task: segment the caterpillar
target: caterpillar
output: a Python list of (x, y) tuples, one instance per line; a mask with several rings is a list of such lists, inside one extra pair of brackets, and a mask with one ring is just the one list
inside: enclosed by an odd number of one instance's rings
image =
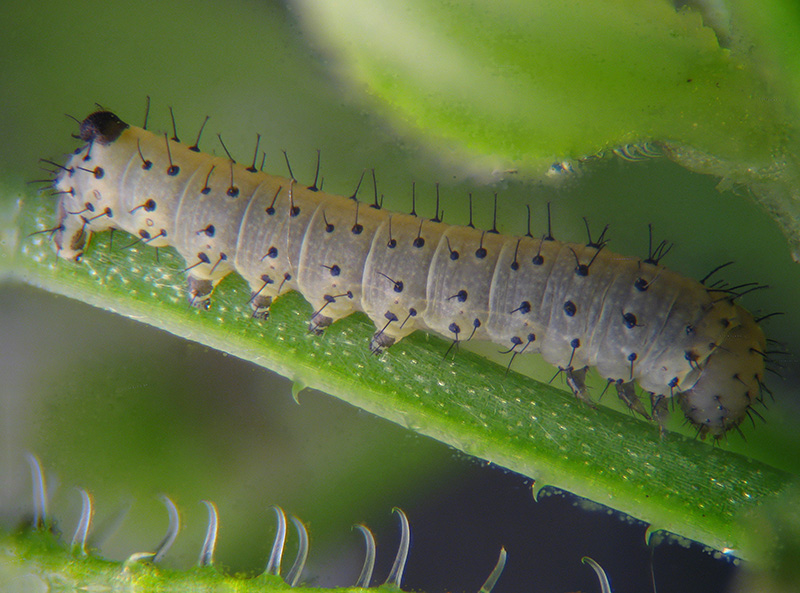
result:
[(590, 366), (596, 368), (631, 409), (651, 419), (635, 392), (636, 385), (649, 394), (652, 414), (662, 425), (668, 399), (674, 396), (700, 437), (720, 438), (739, 425), (762, 395), (766, 339), (755, 318), (735, 301), (747, 290), (708, 286), (666, 268), (658, 262), (667, 250), (664, 242), (644, 259), (615, 254), (605, 248), (604, 234), (586, 244), (557, 242), (549, 232), (540, 238), (506, 236), (496, 231), (446, 224), (437, 215), (432, 219), (386, 211), (381, 206), (323, 192), (314, 184), (302, 187), (295, 179), (270, 175), (252, 166), (200, 152), (199, 148), (128, 124), (109, 111), (100, 110), (82, 120), (78, 137), (84, 142), (58, 170), (53, 184), (59, 196), (56, 227), (51, 229), (58, 256), (79, 262), (93, 233), (119, 228), (135, 236), (137, 241), (154, 247), (173, 246), (185, 260), (189, 303), (207, 309), (213, 289), (227, 273), (236, 272), (249, 283), (254, 317), (266, 317), (273, 300), (290, 291), (299, 291), (314, 309), (308, 328), (316, 334), (352, 312), (363, 311), (377, 326), (368, 348), (379, 354), (416, 330), (435, 332), (456, 343), (468, 340), (491, 340), (512, 355), (536, 352), (559, 369), (575, 396), (592, 405), (584, 379)]

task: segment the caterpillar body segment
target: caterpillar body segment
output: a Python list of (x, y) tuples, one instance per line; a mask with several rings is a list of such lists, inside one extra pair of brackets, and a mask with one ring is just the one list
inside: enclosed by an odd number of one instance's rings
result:
[(647, 259), (622, 256), (606, 250), (603, 242), (565, 243), (549, 238), (517, 237), (387, 211), (356, 200), (332, 194), (195, 150), (166, 137), (126, 124), (109, 112), (95, 112), (83, 122), (80, 137), (88, 143), (73, 154), (54, 182), (60, 193), (55, 241), (60, 256), (79, 260), (92, 233), (118, 227), (151, 246), (173, 245), (185, 260), (190, 302), (205, 307), (214, 286), (231, 271), (240, 274), (251, 286), (254, 314), (264, 317), (275, 297), (297, 289), (315, 309), (309, 327), (316, 332), (357, 310), (366, 313), (377, 326), (369, 347), (378, 353), (418, 329), (435, 332), (455, 342), (475, 339), (490, 340), (513, 355), (535, 351), (563, 371), (575, 395), (589, 402), (584, 380), (586, 368), (593, 367), (615, 386), (619, 396), (633, 409), (649, 417), (633, 391), (635, 383), (650, 394), (654, 415), (659, 418), (666, 398), (677, 395), (684, 413), (702, 435), (720, 436), (740, 423), (759, 396), (764, 369), (764, 335), (749, 313), (737, 304), (731, 291), (711, 289)]

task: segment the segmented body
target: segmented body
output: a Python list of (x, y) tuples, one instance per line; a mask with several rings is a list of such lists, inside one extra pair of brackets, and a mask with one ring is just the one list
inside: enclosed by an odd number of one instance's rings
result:
[(491, 340), (513, 353), (536, 352), (563, 371), (576, 396), (588, 400), (583, 376), (590, 366), (615, 385), (620, 397), (645, 415), (632, 388), (636, 383), (651, 394), (654, 412), (666, 398), (678, 393), (683, 410), (702, 435), (720, 436), (740, 422), (759, 395), (764, 368), (765, 337), (750, 313), (737, 304), (729, 291), (715, 290), (648, 260), (614, 254), (599, 244), (564, 243), (548, 238), (514, 237), (388, 211), (344, 197), (333, 195), (214, 156), (125, 123), (109, 112), (96, 112), (82, 123), (81, 136), (88, 144), (73, 154), (57, 177), (59, 224), (54, 237), (60, 256), (79, 260), (91, 233), (114, 228), (125, 230), (151, 246), (173, 246), (186, 261), (190, 298), (194, 305), (206, 305), (214, 286), (231, 271), (240, 274), (251, 286), (255, 311), (265, 316), (273, 299), (297, 289), (316, 309), (309, 326), (317, 331), (356, 311), (364, 311), (377, 326), (369, 347), (378, 352), (416, 330), (428, 330), (453, 340)]

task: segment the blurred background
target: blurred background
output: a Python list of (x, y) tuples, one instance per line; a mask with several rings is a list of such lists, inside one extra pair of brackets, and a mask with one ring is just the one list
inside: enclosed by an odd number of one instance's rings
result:
[[(0, 285), (0, 527), (10, 528), (30, 512), (30, 479), (23, 453), (35, 451), (47, 469), (55, 518), (70, 537), (80, 510), (79, 485), (94, 494), (97, 512), (94, 536), (104, 555), (117, 559), (155, 546), (167, 528), (166, 512), (157, 495), (167, 493), (180, 508), (185, 527), (165, 562), (178, 568), (191, 565), (199, 553), (207, 513), (200, 500), (214, 500), (220, 511), (219, 564), (254, 573), (266, 563), (274, 531), (273, 503), (304, 520), (312, 537), (306, 581), (323, 587), (354, 583), (363, 561), (363, 541), (350, 527), (361, 521), (374, 529), (379, 547), (376, 581), (386, 578), (400, 535), (392, 507), (403, 507), (410, 519), (413, 543), (403, 588), (430, 591), (477, 591), (505, 545), (510, 559), (495, 591), (598, 591), (596, 577), (579, 559), (590, 555), (605, 568), (616, 591), (651, 591), (650, 552), (644, 541), (646, 525), (563, 494), (546, 491), (534, 502), (531, 480), (481, 462), (317, 392), (304, 390), (295, 404), (289, 381), (261, 368), (110, 313), (25, 286)], [(43, 2), (34, 6), (12, 0), (0, 42), (0, 80), (6, 129), (0, 157), (8, 209), (17, 196), (45, 201), (22, 183), (42, 176), (35, 163), (41, 157), (59, 160), (76, 145), (69, 137), (77, 128), (64, 112), (81, 119), (99, 104), (140, 126), (147, 95), (152, 97), (151, 129), (170, 129), (166, 105), (174, 106), (182, 139), (191, 138), (209, 113), (207, 150), (219, 152), (212, 135), (221, 131), (233, 155), (250, 158), (254, 131), (262, 132), (268, 171), (284, 174), (281, 149), (288, 150), (296, 178), (311, 180), (319, 147), (326, 190), (350, 194), (363, 168), (375, 166), (388, 209), (409, 210), (411, 181), (417, 181), (420, 210), (433, 209), (433, 182), (439, 181), (448, 222), (460, 224), (467, 191), (476, 192), (476, 223), (490, 227), (492, 194), (499, 190), (498, 219), (502, 232), (525, 233), (521, 204), (530, 203), (543, 231), (545, 202), (553, 202), (555, 237), (569, 241), (584, 238), (583, 215), (598, 229), (610, 222), (613, 251), (646, 254), (648, 223), (677, 244), (665, 263), (696, 279), (724, 261), (737, 261), (726, 277), (732, 284), (757, 280), (774, 288), (752, 294), (743, 304), (757, 312), (786, 311), (782, 320), (766, 324), (767, 333), (798, 353), (798, 318), (792, 306), (800, 292), (800, 276), (777, 226), (740, 191), (719, 193), (712, 178), (690, 173), (663, 159), (642, 162), (602, 161), (559, 187), (509, 179), (484, 189), (364, 108), (358, 89), (345, 90), (330, 59), (303, 32), (291, 3), (243, 1), (231, 2)], [(666, 543), (654, 549), (653, 568), (659, 592), (725, 591), (735, 563), (694, 547)], [(786, 356), (781, 378), (769, 377), (777, 401), (756, 429), (746, 426), (747, 443), (734, 434), (724, 446), (773, 463), (775, 449), (796, 450), (796, 359)], [(516, 368), (548, 381), (553, 369), (532, 357)], [(788, 455), (781, 467), (797, 473), (799, 462)], [(294, 555), (291, 534), (286, 557)]]

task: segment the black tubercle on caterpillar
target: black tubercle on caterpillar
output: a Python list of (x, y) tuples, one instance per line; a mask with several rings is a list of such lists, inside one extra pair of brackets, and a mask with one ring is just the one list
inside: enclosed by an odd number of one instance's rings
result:
[[(128, 125), (108, 111), (98, 111), (84, 120), (79, 137), (87, 142), (57, 171), (58, 221), (53, 237), (59, 256), (78, 261), (92, 233), (121, 228), (152, 247), (173, 246), (184, 259), (191, 305), (207, 309), (215, 285), (230, 272), (236, 272), (250, 284), (254, 317), (265, 318), (274, 299), (295, 289), (315, 308), (308, 328), (316, 334), (355, 311), (365, 312), (377, 327), (368, 347), (378, 354), (418, 329), (435, 332), (452, 341), (490, 340), (512, 355), (537, 352), (566, 374), (567, 383), (578, 398), (589, 402), (584, 376), (591, 366), (617, 388), (618, 396), (633, 410), (648, 418), (664, 419), (667, 398), (674, 396), (700, 436), (720, 437), (738, 426), (762, 396), (766, 340), (752, 315), (736, 302), (742, 291), (704, 285), (659, 265), (669, 247), (663, 242), (644, 259), (619, 255), (606, 249), (605, 232), (595, 241), (568, 244), (553, 239), (549, 229), (543, 238), (508, 236), (467, 226), (452, 225), (433, 219), (364, 206), (354, 197), (338, 196), (234, 162), (231, 158), (211, 156), (167, 137)], [(648, 414), (634, 393), (635, 384), (649, 394), (651, 410)]]

